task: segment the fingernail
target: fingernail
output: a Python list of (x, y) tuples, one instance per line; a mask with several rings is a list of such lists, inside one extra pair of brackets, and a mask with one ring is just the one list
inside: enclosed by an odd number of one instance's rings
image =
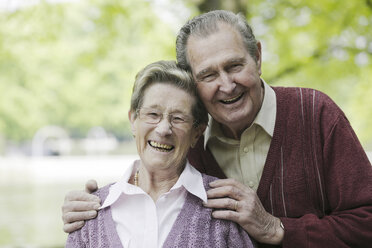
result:
[(211, 186), (215, 185), (215, 181), (213, 181), (208, 184)]
[(100, 203), (99, 205), (98, 203), (94, 205), (93, 208), (96, 210), (100, 208)]
[(90, 217), (95, 217), (97, 213), (96, 211), (90, 211), (89, 214)]

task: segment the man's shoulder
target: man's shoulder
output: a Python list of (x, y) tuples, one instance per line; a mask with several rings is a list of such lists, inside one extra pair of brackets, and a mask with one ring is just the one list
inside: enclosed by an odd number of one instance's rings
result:
[(325, 93), (319, 90), (313, 88), (299, 87), (293, 87), (275, 86), (271, 86), (271, 87), (275, 92), (277, 94), (296, 94), (296, 95), (300, 93), (305, 94), (312, 94), (316, 93), (327, 96), (326, 95)]
[[(273, 86), (272, 88), (276, 94), (278, 103), (289, 102), (292, 100), (304, 102), (310, 102), (316, 101), (318, 105), (320, 104), (324, 104), (335, 105), (332, 99), (325, 93), (319, 90), (311, 88), (299, 87), (289, 87), (277, 86)], [(306, 101), (306, 99), (309, 99), (309, 101)]]
[(296, 117), (302, 119), (315, 120), (323, 122), (328, 124), (333, 123), (341, 116), (345, 116), (345, 115), (339, 106), (326, 94), (318, 90), (310, 88), (296, 87), (272, 87), (276, 93), (277, 99), (277, 108), (278, 112), (277, 117), (283, 123), (292, 124), (287, 120), (296, 120)]

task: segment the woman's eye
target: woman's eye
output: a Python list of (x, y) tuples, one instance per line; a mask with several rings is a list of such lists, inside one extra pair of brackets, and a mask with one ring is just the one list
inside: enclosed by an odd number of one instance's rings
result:
[(185, 118), (181, 116), (173, 116), (173, 121), (180, 123), (181, 122), (185, 122)]
[(156, 118), (160, 115), (159, 114), (154, 112), (151, 112), (146, 114), (148, 117), (154, 118)]

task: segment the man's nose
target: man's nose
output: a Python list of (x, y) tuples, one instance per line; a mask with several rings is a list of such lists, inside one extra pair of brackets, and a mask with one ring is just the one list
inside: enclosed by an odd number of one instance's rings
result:
[(235, 87), (236, 87), (236, 83), (235, 83), (233, 78), (230, 74), (226, 73), (221, 73), (220, 76), (220, 85), (219, 90), (225, 93), (229, 94), (234, 91)]

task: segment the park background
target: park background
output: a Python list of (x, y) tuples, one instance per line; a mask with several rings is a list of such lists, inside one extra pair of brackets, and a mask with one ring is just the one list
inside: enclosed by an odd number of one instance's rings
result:
[(0, 247), (63, 247), (67, 235), (62, 231), (61, 208), (64, 196), (68, 190), (83, 189), (85, 181), (90, 178), (96, 178), (100, 186), (119, 179), (124, 169), (123, 164), (135, 158), (135, 150), (127, 117), (132, 85), (137, 71), (149, 63), (163, 59), (175, 59), (175, 39), (178, 30), (186, 20), (198, 14), (214, 9), (225, 9), (243, 13), (252, 25), (257, 38), (262, 42), (263, 63), (262, 68), (265, 81), (274, 86), (298, 86), (315, 88), (328, 94), (345, 112), (366, 151), (372, 151), (372, 0), (315, 0), (309, 1), (291, 0), (107, 0), (0, 0), (0, 243)]

